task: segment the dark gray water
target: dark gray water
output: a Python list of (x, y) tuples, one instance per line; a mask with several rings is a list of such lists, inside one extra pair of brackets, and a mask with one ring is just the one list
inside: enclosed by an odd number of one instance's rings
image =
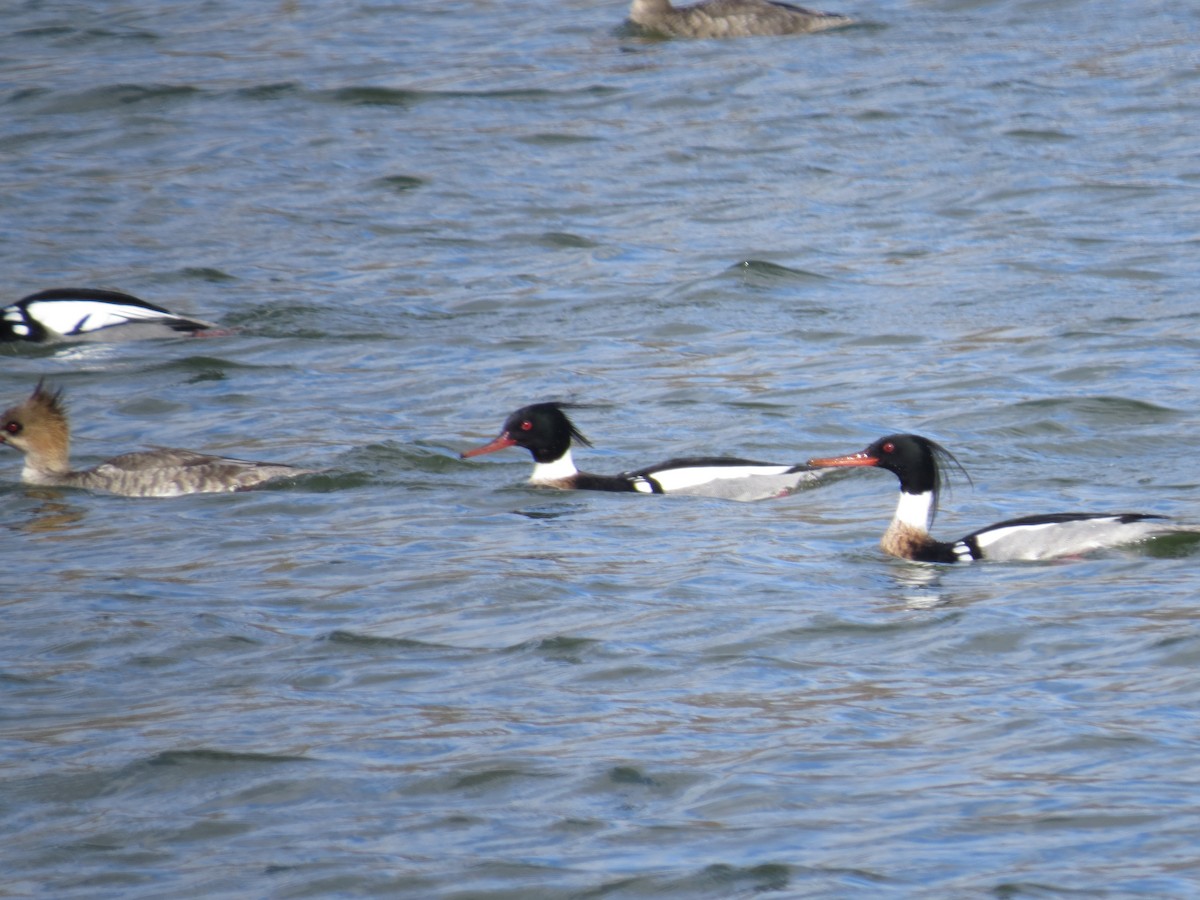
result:
[(60, 284), (116, 288), (238, 329), (232, 337), (104, 347), (1, 348), (0, 403), (16, 402), (42, 375), (67, 388), (80, 464), (153, 443), (327, 467), (329, 475), (263, 493), (147, 501), (20, 487), (18, 456), (5, 450), (3, 627), (0, 631), (0, 894), (62, 898), (305, 897), (1194, 896), (1200, 888), (1200, 578), (1196, 548), (1171, 544), (1060, 564), (926, 569), (883, 558), (875, 544), (895, 501), (895, 478), (866, 470), (793, 498), (764, 503), (536, 492), (524, 486), (530, 460), (516, 451), (460, 462), (457, 453), (492, 436), (511, 408), (551, 396), (593, 403), (578, 421), (597, 446), (575, 458), (608, 473), (684, 454), (731, 453), (784, 462), (858, 449), (887, 431), (921, 431), (949, 445), (973, 475), (948, 498), (936, 531), (949, 539), (1006, 516), (1071, 509), (1152, 511), (1200, 521), (1196, 428), (1200, 222), (1200, 14), (1190, 3), (829, 1), (866, 24), (813, 38), (654, 43), (623, 31), (623, 2), (18, 3), (0, 9), (0, 249), (6, 302)]

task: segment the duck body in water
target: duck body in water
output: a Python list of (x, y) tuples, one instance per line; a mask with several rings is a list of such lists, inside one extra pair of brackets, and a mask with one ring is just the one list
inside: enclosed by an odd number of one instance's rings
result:
[(39, 382), (32, 395), (22, 403), (5, 411), (0, 422), (0, 444), (14, 447), (26, 456), (21, 481), (34, 485), (80, 488), (134, 497), (170, 497), (186, 494), (243, 491), (275, 479), (311, 474), (315, 471), (286, 465), (213, 456), (188, 450), (165, 448), (122, 454), (88, 470), (72, 470), (69, 463), (69, 427), (60, 391), (51, 391)]
[(675, 458), (662, 463), (614, 475), (601, 475), (578, 471), (571, 453), (572, 440), (590, 447), (589, 442), (566, 413), (570, 405), (552, 401), (529, 405), (516, 410), (505, 420), (500, 434), (488, 444), (461, 454), (464, 459), (515, 446), (527, 449), (533, 457), (534, 469), (529, 482), (535, 486), (569, 490), (583, 490), (700, 496), (741, 501), (753, 501), (785, 496), (821, 480), (825, 474), (806, 465), (777, 464), (730, 457), (703, 457)]
[(1200, 526), (1175, 523), (1159, 515), (1140, 513), (1090, 513), (1068, 512), (1028, 516), (999, 522), (953, 541), (938, 541), (928, 532), (936, 513), (938, 497), (944, 484), (947, 466), (960, 466), (951, 454), (933, 440), (918, 435), (898, 434), (883, 437), (862, 451), (844, 456), (808, 460), (813, 467), (877, 467), (893, 472), (900, 481), (900, 498), (894, 515), (879, 546), (889, 555), (920, 562), (951, 563), (979, 561), (1037, 561), (1079, 556), (1104, 549), (1125, 546), (1173, 534), (1200, 534)]
[(117, 341), (188, 336), (220, 330), (214, 323), (179, 315), (126, 293), (89, 288), (54, 288), (33, 294), (0, 309), (0, 341), (25, 341), (43, 343), (66, 341)]
[(630, 11), (630, 20), (639, 27), (658, 34), (674, 37), (705, 38), (790, 35), (818, 32), (852, 25), (854, 20), (845, 15), (811, 10), (794, 5), (766, 0), (710, 0), (690, 6), (674, 8), (668, 0), (633, 0)]

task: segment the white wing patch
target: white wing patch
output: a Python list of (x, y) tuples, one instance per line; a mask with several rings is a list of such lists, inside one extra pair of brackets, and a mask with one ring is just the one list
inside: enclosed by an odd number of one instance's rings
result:
[(23, 337), (28, 337), (31, 331), (30, 328), (20, 316), (15, 316), (8, 313), (5, 317), (5, 321), (11, 323), (8, 327), (13, 334)]
[(9, 323), (9, 330), (14, 334), (21, 337), (27, 337), (31, 334), (31, 329), (27, 323), (25, 315), (20, 307), (14, 305), (4, 308), (3, 313), (3, 317), (5, 322)]
[(970, 547), (964, 541), (958, 541), (953, 545), (952, 550), (959, 562), (969, 562), (975, 559)]

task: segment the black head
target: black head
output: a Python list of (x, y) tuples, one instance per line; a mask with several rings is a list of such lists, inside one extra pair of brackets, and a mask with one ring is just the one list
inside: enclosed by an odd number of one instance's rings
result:
[(572, 439), (591, 447), (590, 441), (579, 431), (565, 411), (570, 408), (579, 408), (572, 404), (552, 401), (529, 405), (517, 410), (507, 418), (498, 437), (489, 444), (462, 454), (463, 458), (484, 454), (512, 446), (520, 446), (529, 450), (537, 463), (552, 462), (561, 458), (571, 446)]

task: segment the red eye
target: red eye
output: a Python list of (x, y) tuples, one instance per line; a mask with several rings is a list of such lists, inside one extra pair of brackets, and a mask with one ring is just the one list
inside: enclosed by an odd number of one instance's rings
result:
[(884, 443), (881, 448), (883, 452), (889, 454), (895, 451), (895, 444), (889, 441)]
[(533, 422), (526, 420), (521, 423), (520, 428), (523, 431), (530, 431), (533, 427)]
[(4, 426), (4, 430), (10, 434), (16, 435), (23, 429), (20, 423), (16, 421), (9, 421)]

